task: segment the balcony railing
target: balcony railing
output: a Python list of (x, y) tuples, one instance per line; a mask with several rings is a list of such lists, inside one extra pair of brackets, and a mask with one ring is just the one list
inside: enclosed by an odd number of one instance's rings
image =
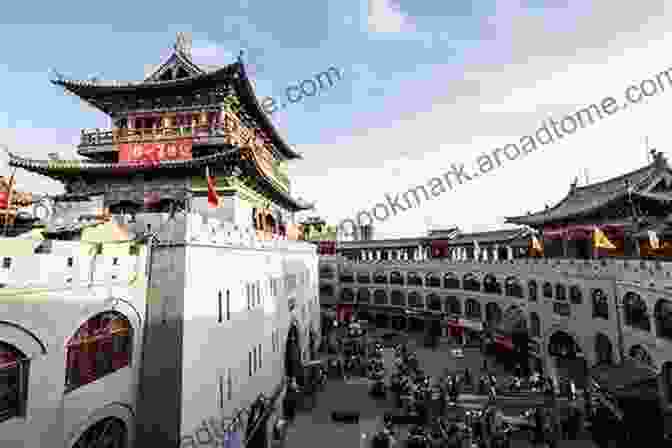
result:
[(241, 146), (259, 144), (257, 140), (258, 134), (241, 123), (237, 116), (227, 111), (222, 113), (218, 120), (209, 122), (205, 121), (197, 122), (193, 120), (191, 124), (160, 126), (162, 127), (144, 128), (86, 129), (81, 130), (80, 147), (112, 146), (121, 143), (150, 142), (180, 138), (204, 138), (221, 137), (225, 139), (224, 143)]

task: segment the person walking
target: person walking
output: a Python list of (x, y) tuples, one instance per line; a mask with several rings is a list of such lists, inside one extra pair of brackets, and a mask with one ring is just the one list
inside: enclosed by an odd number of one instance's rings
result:
[(569, 379), (568, 396), (568, 401), (572, 401), (576, 400), (576, 385), (574, 381), (574, 380)]

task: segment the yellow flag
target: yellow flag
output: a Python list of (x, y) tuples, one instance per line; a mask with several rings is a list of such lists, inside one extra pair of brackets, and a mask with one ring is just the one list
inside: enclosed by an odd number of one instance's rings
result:
[(532, 235), (532, 248), (537, 251), (539, 252), (543, 252), (543, 248), (540, 241), (539, 240), (536, 236), (537, 235)]
[(616, 249), (616, 247), (599, 228), (595, 227), (593, 235), (593, 243), (595, 248)]

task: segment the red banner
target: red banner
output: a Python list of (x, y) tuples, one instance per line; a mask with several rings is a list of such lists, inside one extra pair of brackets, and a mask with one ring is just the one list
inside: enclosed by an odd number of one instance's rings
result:
[(338, 303), (336, 312), (337, 314), (337, 320), (341, 322), (344, 322), (349, 321), (353, 314), (353, 306), (348, 304), (339, 304)]
[(180, 139), (157, 143), (125, 143), (119, 144), (119, 162), (134, 161), (149, 161), (156, 162), (164, 160), (190, 160), (192, 157), (192, 141), (189, 137), (184, 139)]
[(7, 209), (9, 206), (8, 201), (9, 203), (9, 196), (8, 192), (0, 191), (0, 209)]
[(494, 341), (497, 344), (501, 347), (506, 349), (512, 352), (514, 348), (513, 343), (510, 337), (503, 336), (499, 335), (495, 335)]

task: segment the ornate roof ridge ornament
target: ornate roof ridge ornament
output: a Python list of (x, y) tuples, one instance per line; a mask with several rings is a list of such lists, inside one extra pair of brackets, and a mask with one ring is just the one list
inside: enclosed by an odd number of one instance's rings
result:
[(177, 32), (176, 39), (174, 46), (174, 50), (191, 59), (192, 41), (191, 37), (189, 33), (183, 32)]

